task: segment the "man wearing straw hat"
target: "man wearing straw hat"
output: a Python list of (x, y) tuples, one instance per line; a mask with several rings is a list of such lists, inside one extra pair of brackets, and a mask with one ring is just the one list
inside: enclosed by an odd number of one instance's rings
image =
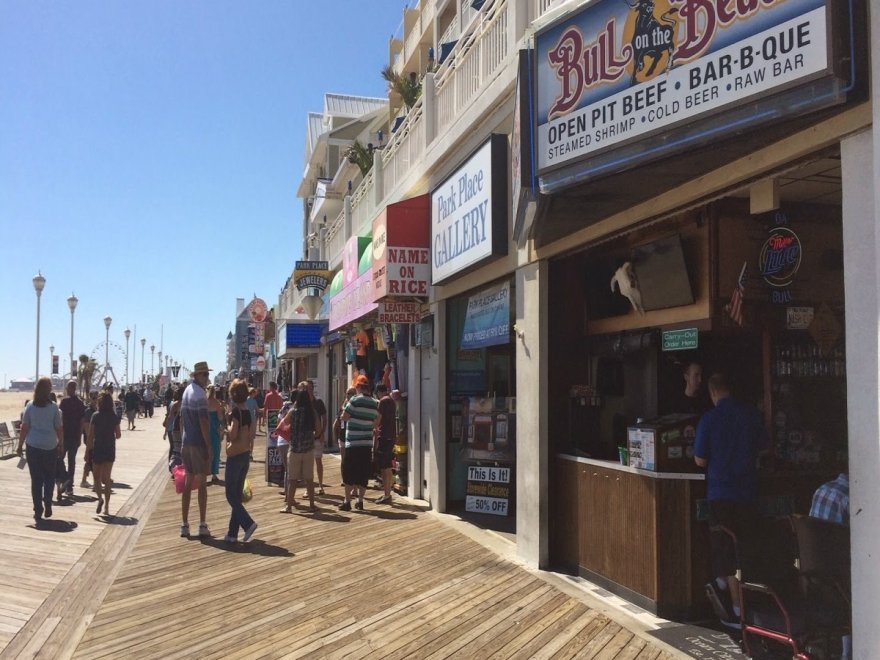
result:
[(210, 370), (206, 362), (202, 361), (196, 363), (191, 372), (192, 382), (187, 386), (181, 401), (180, 416), (182, 427), (182, 458), (186, 473), (184, 488), (182, 495), (182, 522), (180, 530), (180, 537), (188, 537), (190, 533), (188, 518), (190, 505), (192, 480), (198, 477), (198, 501), (200, 522), (198, 532), (198, 537), (209, 537), (210, 533), (206, 521), (207, 497), (207, 476), (210, 472), (212, 449), (210, 442), (208, 408), (206, 392)]

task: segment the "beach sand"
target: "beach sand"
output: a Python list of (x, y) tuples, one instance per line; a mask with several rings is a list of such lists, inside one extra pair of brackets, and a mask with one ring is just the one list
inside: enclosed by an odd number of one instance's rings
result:
[(21, 413), (23, 409), (25, 400), (32, 398), (32, 392), (0, 392), (0, 422), (8, 422), (15, 419), (19, 419)]

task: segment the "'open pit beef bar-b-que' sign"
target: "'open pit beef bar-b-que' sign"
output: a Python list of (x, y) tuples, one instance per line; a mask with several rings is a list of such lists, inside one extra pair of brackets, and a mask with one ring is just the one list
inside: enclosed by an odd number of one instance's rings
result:
[[(734, 117), (732, 110), (831, 74), (829, 26), (832, 22), (825, 0), (602, 0), (562, 19), (537, 35), (536, 60), (537, 165), (540, 173), (659, 133), (714, 115), (712, 137), (794, 111), (781, 106), (769, 112), (754, 112)], [(664, 143), (658, 149), (674, 147)]]

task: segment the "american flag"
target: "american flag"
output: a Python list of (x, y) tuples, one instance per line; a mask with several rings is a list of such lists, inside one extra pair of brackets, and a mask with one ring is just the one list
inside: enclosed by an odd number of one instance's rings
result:
[(743, 322), (742, 308), (744, 293), (744, 279), (747, 266), (747, 262), (744, 262), (739, 277), (732, 293), (730, 301), (726, 308), (726, 310), (732, 320), (742, 328)]

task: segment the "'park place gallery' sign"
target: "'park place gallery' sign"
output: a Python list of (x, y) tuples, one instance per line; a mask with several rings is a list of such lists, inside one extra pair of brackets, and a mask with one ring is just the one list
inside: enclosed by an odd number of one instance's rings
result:
[(505, 254), (507, 249), (507, 137), (502, 135), (493, 135), (489, 140), (431, 194), (431, 255), (432, 283), (436, 284), (477, 265), (492, 257)]
[[(827, 74), (830, 70), (828, 11), (825, 0), (603, 0), (592, 4), (537, 35), (537, 163), (541, 172), (674, 126), (731, 108)], [(725, 124), (723, 116), (717, 121), (722, 128)]]

